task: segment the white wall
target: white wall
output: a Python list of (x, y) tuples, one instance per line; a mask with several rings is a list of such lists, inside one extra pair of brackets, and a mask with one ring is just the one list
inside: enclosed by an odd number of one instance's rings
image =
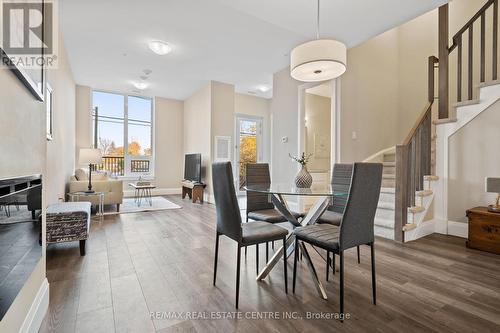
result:
[(452, 136), (449, 140), (449, 167), (448, 190), (448, 220), (467, 223), (466, 210), (478, 206), (486, 206), (495, 202), (497, 194), (485, 192), (485, 177), (500, 177), (500, 156), (496, 151), (496, 147), (500, 141), (500, 102), (497, 101), (486, 110)]

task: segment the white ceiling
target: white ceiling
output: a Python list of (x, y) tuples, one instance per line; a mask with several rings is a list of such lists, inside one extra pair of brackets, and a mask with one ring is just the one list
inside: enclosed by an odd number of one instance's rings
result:
[[(144, 95), (184, 99), (210, 80), (214, 80), (234, 84), (238, 92), (251, 93), (270, 98), (272, 91), (262, 93), (257, 89), (264, 85), (272, 88), (272, 74), (289, 65), (288, 53), (296, 45), (315, 37), (316, 1), (312, 0), (92, 0), (61, 0), (60, 20), (66, 48), (76, 83), (100, 89), (127, 92), (134, 90), (132, 82), (139, 81), (144, 69), (151, 69), (152, 73), (147, 80), (149, 88), (144, 91)], [(442, 0), (323, 0), (321, 6), (321, 35), (341, 40), (351, 47), (447, 2)], [(173, 46), (173, 52), (165, 56), (157, 56), (148, 49), (148, 41), (157, 39), (167, 41)]]

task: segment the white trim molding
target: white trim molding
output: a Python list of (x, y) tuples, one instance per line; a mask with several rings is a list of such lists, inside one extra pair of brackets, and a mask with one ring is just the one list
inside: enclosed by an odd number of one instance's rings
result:
[(49, 306), (49, 284), (47, 278), (45, 278), (42, 283), (24, 321), (19, 331), (21, 333), (37, 333), (46, 314)]
[(500, 84), (484, 86), (480, 88), (478, 103), (465, 105), (459, 105), (455, 107), (455, 113), (451, 112), (450, 121), (446, 122), (440, 121), (436, 123), (436, 174), (440, 178), (434, 189), (435, 195), (434, 217), (436, 221), (435, 226), (435, 232), (463, 237), (467, 237), (468, 231), (468, 224), (453, 221), (449, 221), (448, 210), (448, 193), (449, 171), (449, 143), (451, 136), (461, 129), (498, 100), (500, 95)]
[(447, 223), (448, 228), (447, 233), (449, 235), (465, 238), (468, 238), (468, 223), (465, 222), (449, 221)]

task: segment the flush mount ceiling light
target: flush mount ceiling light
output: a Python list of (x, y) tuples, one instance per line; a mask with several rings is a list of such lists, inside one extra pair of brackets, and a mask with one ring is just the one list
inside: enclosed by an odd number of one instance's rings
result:
[(159, 55), (165, 55), (171, 52), (172, 51), (172, 47), (167, 43), (163, 41), (157, 40), (156, 40), (148, 43), (149, 48), (155, 53)]
[(346, 46), (341, 42), (330, 39), (319, 39), (320, 7), (320, 0), (317, 1), (317, 35), (315, 40), (304, 43), (296, 47), (291, 51), (290, 58), (290, 66), (291, 76), (298, 81), (307, 82), (315, 82), (328, 80), (336, 78), (342, 75), (346, 70)]
[(140, 89), (138, 90), (143, 90), (147, 88), (148, 86), (148, 84), (144, 82), (134, 82), (133, 84), (135, 88)]
[(265, 93), (269, 91), (270, 91), (270, 87), (265, 85), (262, 85), (257, 88), (260, 92)]

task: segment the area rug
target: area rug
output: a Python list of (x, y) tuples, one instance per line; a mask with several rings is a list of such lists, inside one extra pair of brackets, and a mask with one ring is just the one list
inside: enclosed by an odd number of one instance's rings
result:
[(133, 198), (124, 198), (123, 202), (120, 206), (120, 212), (116, 212), (116, 205), (105, 206), (104, 210), (105, 210), (104, 214), (109, 215), (131, 213), (143, 212), (148, 211), (155, 211), (176, 209), (180, 209), (182, 207), (161, 196), (153, 196), (152, 199), (152, 206), (147, 201), (143, 199), (139, 207)]
[(9, 224), (38, 221), (39, 210), (37, 212), (36, 217), (33, 221), (31, 211), (28, 210), (26, 205), (19, 205), (18, 208), (14, 205), (9, 206), (10, 214), (8, 218), (4, 206), (0, 211), (0, 225), (5, 224)]

